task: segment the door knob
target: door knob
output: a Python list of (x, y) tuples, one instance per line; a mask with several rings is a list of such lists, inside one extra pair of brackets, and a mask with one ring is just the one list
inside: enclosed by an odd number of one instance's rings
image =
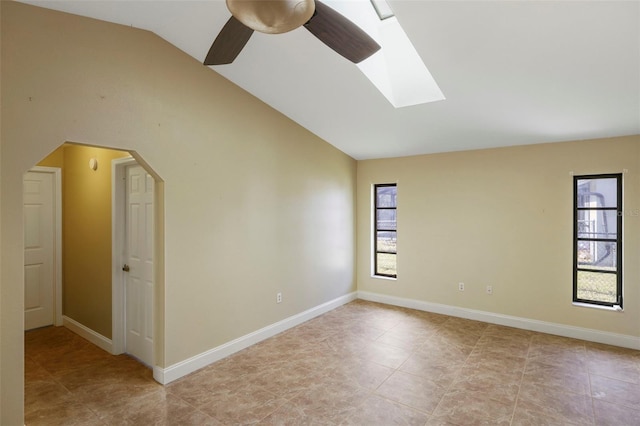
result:
[(128, 264), (124, 264), (123, 268), (122, 269), (123, 271), (128, 272), (129, 272), (130, 268)]

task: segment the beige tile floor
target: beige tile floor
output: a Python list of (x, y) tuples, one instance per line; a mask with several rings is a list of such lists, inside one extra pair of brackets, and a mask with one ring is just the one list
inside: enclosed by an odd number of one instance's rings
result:
[(25, 414), (27, 425), (235, 425), (239, 424), (296, 425), (640, 425), (640, 352), (560, 337), (362, 301), (355, 301), (220, 361), (164, 387), (153, 381), (149, 370), (127, 356), (110, 355), (63, 328), (46, 328), (25, 333)]

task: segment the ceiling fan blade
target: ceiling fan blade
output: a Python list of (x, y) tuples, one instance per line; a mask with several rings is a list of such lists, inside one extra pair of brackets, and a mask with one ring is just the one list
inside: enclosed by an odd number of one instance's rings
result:
[(253, 33), (254, 30), (246, 26), (234, 17), (232, 15), (214, 41), (204, 61), (204, 65), (219, 65), (232, 63), (246, 44)]
[(342, 56), (354, 63), (358, 63), (372, 55), (380, 49), (380, 45), (374, 40), (364, 31), (348, 19), (330, 7), (316, 0), (315, 5), (315, 12), (311, 19), (304, 25), (309, 31), (329, 47)]

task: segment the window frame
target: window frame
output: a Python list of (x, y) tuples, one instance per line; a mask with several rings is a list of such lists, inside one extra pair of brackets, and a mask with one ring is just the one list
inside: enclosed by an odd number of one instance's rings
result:
[[(373, 276), (393, 279), (397, 279), (397, 250), (393, 252), (378, 250), (378, 237), (377, 239), (378, 232), (395, 232), (397, 242), (397, 183), (384, 183), (382, 184), (374, 184), (373, 187)], [(382, 188), (384, 187), (392, 187), (396, 188), (396, 202), (394, 207), (378, 207), (378, 188)], [(388, 229), (378, 230), (378, 210), (395, 210), (396, 214), (396, 224), (395, 229)], [(387, 274), (378, 271), (378, 254), (392, 254), (396, 256), (395, 274)]]
[[(623, 209), (623, 173), (610, 173), (605, 174), (575, 175), (573, 183), (573, 200), (574, 205), (573, 212), (573, 228), (574, 233), (573, 238), (573, 301), (574, 303), (623, 309), (623, 218), (624, 214)], [(578, 207), (578, 182), (585, 180), (597, 180), (600, 179), (616, 179), (616, 207)], [(578, 271), (616, 275), (616, 302), (607, 302), (598, 300), (584, 299), (578, 297)], [(578, 260), (578, 246), (581, 241), (600, 242), (614, 242), (616, 250), (616, 270), (611, 272), (585, 267), (580, 267)], [(579, 211), (616, 211), (616, 238), (589, 237), (579, 237)]]

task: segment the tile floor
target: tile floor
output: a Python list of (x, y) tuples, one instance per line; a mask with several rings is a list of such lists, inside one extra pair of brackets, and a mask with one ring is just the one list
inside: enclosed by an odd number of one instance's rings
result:
[(112, 356), (63, 328), (45, 328), (26, 333), (25, 417), (27, 425), (230, 425), (249, 424), (272, 425), (526, 425), (640, 425), (640, 352), (418, 311), (387, 306), (358, 300), (253, 346), (164, 387), (153, 381), (150, 371), (127, 356)]

